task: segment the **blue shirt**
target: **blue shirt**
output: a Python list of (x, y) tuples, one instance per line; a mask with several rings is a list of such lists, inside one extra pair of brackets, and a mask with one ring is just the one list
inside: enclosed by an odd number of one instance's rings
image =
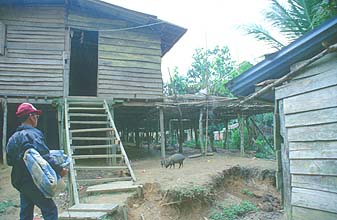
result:
[(12, 185), (20, 191), (21, 186), (28, 181), (33, 183), (32, 177), (31, 177), (23, 160), (23, 156), (26, 150), (30, 148), (33, 148), (38, 151), (43, 158), (48, 162), (57, 173), (61, 172), (63, 168), (59, 165), (57, 163), (54, 158), (50, 156), (49, 149), (45, 143), (44, 135), (41, 131), (29, 125), (22, 125), (17, 128), (15, 133), (11, 136), (8, 142), (6, 149), (7, 157), (7, 164), (13, 167), (11, 175)]

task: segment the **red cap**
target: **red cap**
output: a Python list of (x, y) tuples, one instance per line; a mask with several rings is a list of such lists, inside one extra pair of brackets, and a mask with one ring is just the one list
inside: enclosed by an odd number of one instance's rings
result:
[(32, 113), (39, 115), (43, 114), (41, 110), (37, 110), (32, 104), (28, 103), (23, 103), (19, 105), (16, 112), (16, 116), (19, 117)]

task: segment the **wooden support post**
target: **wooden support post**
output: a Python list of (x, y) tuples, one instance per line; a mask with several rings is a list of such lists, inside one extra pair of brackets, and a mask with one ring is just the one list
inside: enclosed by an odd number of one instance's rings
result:
[(245, 128), (244, 123), (244, 115), (242, 114), (240, 115), (239, 113), (238, 115), (240, 130), (240, 154), (243, 158), (245, 152), (244, 151), (244, 126)]
[(161, 155), (162, 159), (165, 159), (165, 138), (164, 121), (164, 113), (163, 108), (160, 108), (160, 133), (161, 139), (160, 137), (161, 145)]
[(228, 133), (228, 123), (229, 123), (228, 119), (225, 119), (225, 133), (223, 139), (224, 137), (224, 141), (223, 146), (225, 150), (227, 147)]
[[(110, 154), (115, 155), (117, 152), (117, 147), (114, 142), (115, 142), (115, 135), (110, 131), (108, 131), (110, 136), (112, 137), (110, 141), (112, 145), (112, 147), (106, 150), (111, 149), (105, 153)], [(113, 106), (109, 104), (108, 107), (108, 109), (110, 113), (112, 120), (114, 120), (114, 110)], [(117, 164), (117, 158), (115, 157), (110, 157), (112, 158), (107, 158), (108, 162), (112, 164), (113, 165)]]
[(7, 99), (4, 99), (2, 105), (3, 103), (3, 129), (2, 146), (3, 160), (3, 164), (6, 165), (7, 165), (6, 149), (7, 139), (7, 120), (8, 110), (8, 106)]
[(283, 189), (282, 170), (281, 149), (281, 142), (282, 138), (280, 134), (280, 122), (278, 105), (278, 101), (276, 100), (275, 100), (273, 120), (274, 120), (274, 127), (273, 131), (274, 139), (274, 147), (276, 155), (277, 164), (276, 179), (276, 186), (277, 190), (281, 192), (281, 197), (282, 203), (284, 200), (283, 193)]
[(182, 118), (182, 112), (180, 106), (179, 108), (179, 136), (178, 140), (179, 146), (179, 153), (183, 153), (183, 148), (184, 136), (184, 132)]
[(203, 116), (203, 109), (200, 109), (199, 122), (199, 136), (200, 144), (201, 152), (205, 157), (205, 152), (203, 140), (203, 126), (202, 122)]
[(200, 148), (200, 143), (198, 143), (198, 130), (196, 125), (193, 125), (194, 135), (195, 140), (196, 148)]
[(172, 120), (173, 119), (169, 120), (169, 129), (170, 141), (169, 139), (170, 143), (169, 141), (170, 144), (168, 145), (173, 146), (173, 140), (174, 132), (172, 126)]
[(59, 141), (59, 149), (61, 149), (65, 150), (64, 137), (64, 121), (63, 116), (64, 118), (63, 104), (62, 102), (58, 102), (57, 105), (58, 116), (57, 114), (58, 121), (58, 125)]

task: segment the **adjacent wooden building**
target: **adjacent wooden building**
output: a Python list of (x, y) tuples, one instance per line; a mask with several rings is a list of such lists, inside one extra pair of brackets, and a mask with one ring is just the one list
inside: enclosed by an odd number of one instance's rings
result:
[[(275, 84), (275, 93), (266, 93), (261, 97), (275, 101), (275, 148), (279, 159), (278, 185), (282, 193), (286, 219), (291, 220), (314, 220), (318, 219), (331, 220), (337, 219), (337, 48), (337, 18), (334, 18), (300, 38), (274, 55), (271, 59), (262, 62), (233, 81), (229, 86), (237, 95), (248, 95), (256, 83), (266, 80), (289, 76), (289, 81), (281, 80), (282, 84)], [(309, 65), (309, 60), (316, 60)], [(326, 49), (322, 46), (331, 46)]]
[(130, 10), (98, 0), (1, 0), (0, 5), (0, 77), (1, 119), (3, 126), (2, 132), (3, 144), (5, 144), (6, 133), (11, 133), (15, 127), (15, 109), (18, 103), (25, 101), (37, 104), (45, 111), (46, 116), (41, 125), (47, 134), (57, 130), (57, 113), (57, 109), (51, 106), (52, 100), (70, 97), (82, 97), (112, 100), (136, 101), (140, 103), (163, 100), (163, 86), (161, 68), (161, 59), (184, 34), (186, 29), (159, 19), (155, 16)]

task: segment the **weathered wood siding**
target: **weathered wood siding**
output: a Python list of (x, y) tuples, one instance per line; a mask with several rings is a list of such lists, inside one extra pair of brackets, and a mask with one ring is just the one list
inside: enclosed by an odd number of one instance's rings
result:
[(68, 18), (68, 26), (85, 30), (99, 31), (98, 62), (98, 74), (97, 97), (121, 98), (142, 99), (152, 99), (161, 98), (163, 93), (162, 89), (161, 58), (161, 42), (158, 34), (146, 32), (144, 29), (124, 30), (115, 30), (117, 29), (126, 28), (128, 25), (135, 26), (124, 21), (109, 19), (97, 18), (74, 12), (70, 12)]
[(37, 6), (35, 7), (0, 7), (0, 21), (6, 25), (6, 48), (5, 55), (0, 57), (0, 95), (17, 95), (50, 96), (63, 96), (63, 58), (65, 31), (64, 18), (64, 11), (63, 7), (51, 7)]
[(337, 219), (337, 53), (332, 53), (315, 62), (289, 83), (276, 89), (276, 99), (283, 101), (284, 123), (285, 136), (284, 143), (289, 146), (289, 151), (283, 151), (282, 157), (289, 157), (290, 165), (288, 172), (290, 175), (291, 209), (292, 219), (301, 220), (314, 220), (319, 219), (330, 220)]

